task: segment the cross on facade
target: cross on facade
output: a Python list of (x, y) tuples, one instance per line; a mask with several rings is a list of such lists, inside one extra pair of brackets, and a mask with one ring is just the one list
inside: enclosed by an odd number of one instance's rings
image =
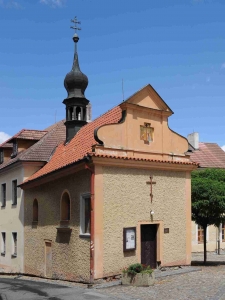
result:
[(81, 22), (77, 20), (77, 18), (75, 15), (74, 19), (70, 19), (72, 20), (70, 21), (76, 25), (72, 26), (69, 27), (75, 30), (75, 33), (77, 33), (77, 30), (81, 30), (82, 29), (78, 27), (77, 24), (81, 24)]
[(148, 184), (150, 184), (150, 192), (151, 204), (153, 199), (152, 186), (154, 184), (155, 184), (157, 183), (151, 180), (153, 180), (153, 176), (150, 176), (150, 181), (145, 182)]

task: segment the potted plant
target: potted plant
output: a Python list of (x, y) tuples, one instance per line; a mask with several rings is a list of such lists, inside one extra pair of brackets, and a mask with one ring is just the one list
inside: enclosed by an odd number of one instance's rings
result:
[(124, 268), (122, 271), (122, 284), (125, 285), (144, 286), (149, 286), (154, 285), (155, 279), (154, 271), (150, 268), (150, 266), (138, 263), (137, 263), (129, 266), (128, 268)]

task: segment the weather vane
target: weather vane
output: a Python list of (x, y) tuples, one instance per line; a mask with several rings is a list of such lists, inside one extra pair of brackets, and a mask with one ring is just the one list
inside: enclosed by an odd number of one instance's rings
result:
[(75, 24), (74, 26), (71, 26), (69, 27), (75, 30), (75, 33), (77, 33), (77, 30), (81, 30), (82, 29), (77, 26), (79, 24), (81, 24), (81, 22), (77, 20), (77, 18), (75, 15), (74, 19), (71, 19), (71, 22)]

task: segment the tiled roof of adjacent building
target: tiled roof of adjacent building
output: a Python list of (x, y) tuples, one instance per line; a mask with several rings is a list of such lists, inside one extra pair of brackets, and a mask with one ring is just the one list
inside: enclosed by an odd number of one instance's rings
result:
[(5, 147), (6, 144), (10, 144), (11, 143), (13, 139), (19, 139), (34, 140), (38, 141), (39, 140), (47, 133), (47, 131), (41, 130), (35, 130), (23, 129), (16, 134), (10, 138), (6, 141), (1, 144), (0, 143), (0, 148)]
[(5, 142), (1, 144), (0, 147), (1, 148), (11, 148), (14, 146), (12, 145), (14, 144)]
[(14, 136), (13, 138), (22, 139), (35, 140), (39, 140), (48, 132), (46, 131), (40, 130), (36, 130), (22, 129), (19, 133)]
[[(65, 140), (66, 133), (66, 129), (63, 121), (60, 121), (49, 127), (49, 130), (43, 131), (37, 131), (39, 132), (36, 136), (34, 133), (35, 130), (30, 130), (30, 137), (35, 140), (38, 136), (40, 137), (38, 141), (29, 148), (18, 153), (17, 156), (4, 162), (0, 166), (0, 170), (18, 161), (37, 161), (48, 162), (53, 153), (57, 146)], [(29, 134), (27, 130), (23, 136), (29, 137)], [(14, 136), (21, 136), (21, 131)], [(38, 134), (42, 132), (44, 134)]]
[(200, 142), (199, 144), (199, 148), (198, 150), (194, 150), (191, 154), (191, 161), (199, 163), (199, 167), (202, 168), (225, 168), (225, 153), (218, 144), (214, 143), (206, 143)]

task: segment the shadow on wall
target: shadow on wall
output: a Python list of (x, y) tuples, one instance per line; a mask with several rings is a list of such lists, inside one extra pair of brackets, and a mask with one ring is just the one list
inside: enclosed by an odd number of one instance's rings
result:
[(136, 251), (126, 251), (128, 252), (124, 252), (124, 257), (130, 257), (134, 256), (135, 258), (136, 254)]
[(56, 240), (55, 241), (56, 243), (69, 244), (71, 236), (71, 231), (69, 232), (57, 232)]

